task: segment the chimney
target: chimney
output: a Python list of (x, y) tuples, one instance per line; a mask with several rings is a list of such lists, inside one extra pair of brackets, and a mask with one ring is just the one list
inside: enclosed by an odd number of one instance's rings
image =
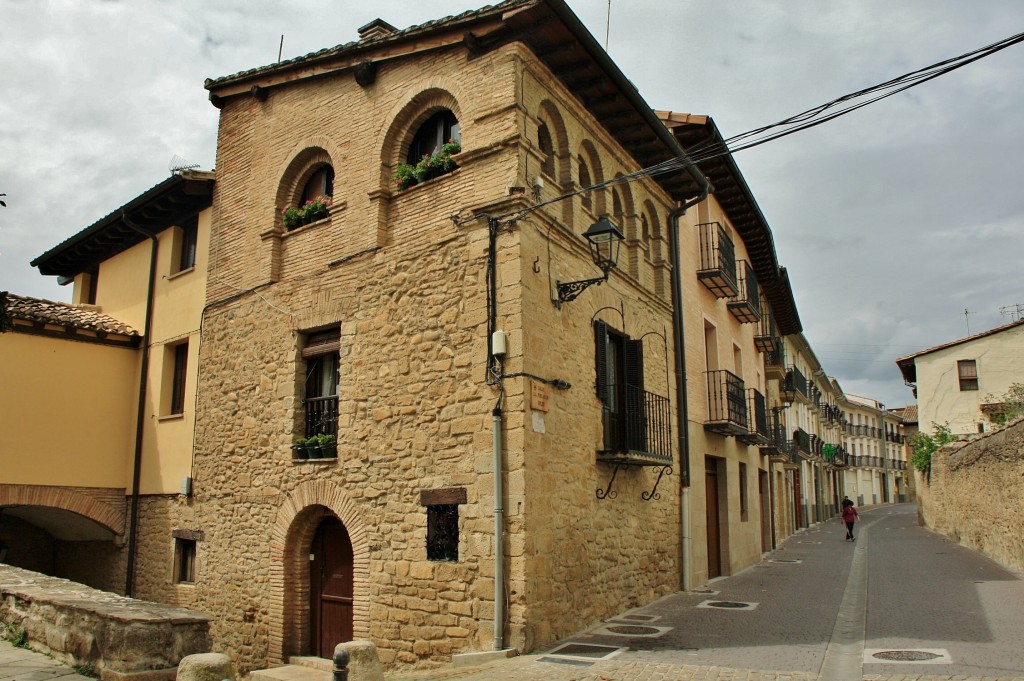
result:
[(398, 29), (381, 19), (378, 18), (359, 28), (358, 31), (360, 37), (360, 41), (366, 41), (384, 38), (392, 35), (398, 32)]

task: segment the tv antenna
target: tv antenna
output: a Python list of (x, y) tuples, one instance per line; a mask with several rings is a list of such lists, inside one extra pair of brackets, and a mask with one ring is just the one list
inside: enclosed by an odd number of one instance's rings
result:
[(200, 167), (200, 164), (196, 163), (191, 163), (185, 159), (177, 155), (174, 155), (168, 165), (168, 169), (171, 174), (175, 174), (185, 170), (192, 170)]
[(1004, 316), (1009, 316), (1012, 322), (1020, 321), (1024, 316), (1024, 304), (1018, 304), (1020, 303), (999, 307), (999, 312)]
[(970, 311), (966, 306), (962, 314), (964, 314), (967, 327), (967, 335), (970, 336), (971, 334), (969, 322), (969, 314), (976, 314), (976, 311)]

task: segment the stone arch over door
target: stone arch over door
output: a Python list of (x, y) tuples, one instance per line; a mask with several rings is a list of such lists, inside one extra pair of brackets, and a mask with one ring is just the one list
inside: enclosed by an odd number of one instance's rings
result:
[(309, 548), (318, 525), (325, 516), (335, 515), (344, 525), (353, 545), (353, 638), (368, 639), (370, 630), (369, 613), (369, 547), (366, 536), (366, 526), (356, 506), (341, 487), (328, 481), (316, 481), (300, 484), (281, 506), (271, 530), (270, 545), (270, 638), (268, 655), (272, 663), (282, 663), (290, 656), (305, 652), (310, 647), (310, 633), (308, 624), (310, 587), (308, 575), (309, 565)]

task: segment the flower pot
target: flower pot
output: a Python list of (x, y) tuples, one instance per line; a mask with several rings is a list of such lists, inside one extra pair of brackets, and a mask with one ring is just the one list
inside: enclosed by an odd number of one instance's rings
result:
[(335, 442), (334, 444), (320, 445), (322, 456), (324, 458), (337, 458), (337, 445)]
[(304, 443), (296, 443), (292, 445), (292, 449), (294, 453), (294, 458), (298, 459), (303, 460), (310, 458), (309, 453), (308, 446)]

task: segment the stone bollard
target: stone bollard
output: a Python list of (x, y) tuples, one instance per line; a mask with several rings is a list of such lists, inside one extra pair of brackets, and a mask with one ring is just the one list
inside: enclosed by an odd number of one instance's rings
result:
[(231, 660), (227, 655), (218, 653), (204, 653), (185, 656), (179, 663), (176, 681), (233, 681), (237, 678)]
[[(384, 677), (382, 668), (378, 658), (375, 645), (370, 641), (363, 640), (341, 643), (336, 646), (334, 655), (335, 665), (335, 672), (334, 681), (383, 681)], [(347, 677), (338, 677), (339, 662), (343, 661), (344, 653), (348, 654), (347, 665)]]

